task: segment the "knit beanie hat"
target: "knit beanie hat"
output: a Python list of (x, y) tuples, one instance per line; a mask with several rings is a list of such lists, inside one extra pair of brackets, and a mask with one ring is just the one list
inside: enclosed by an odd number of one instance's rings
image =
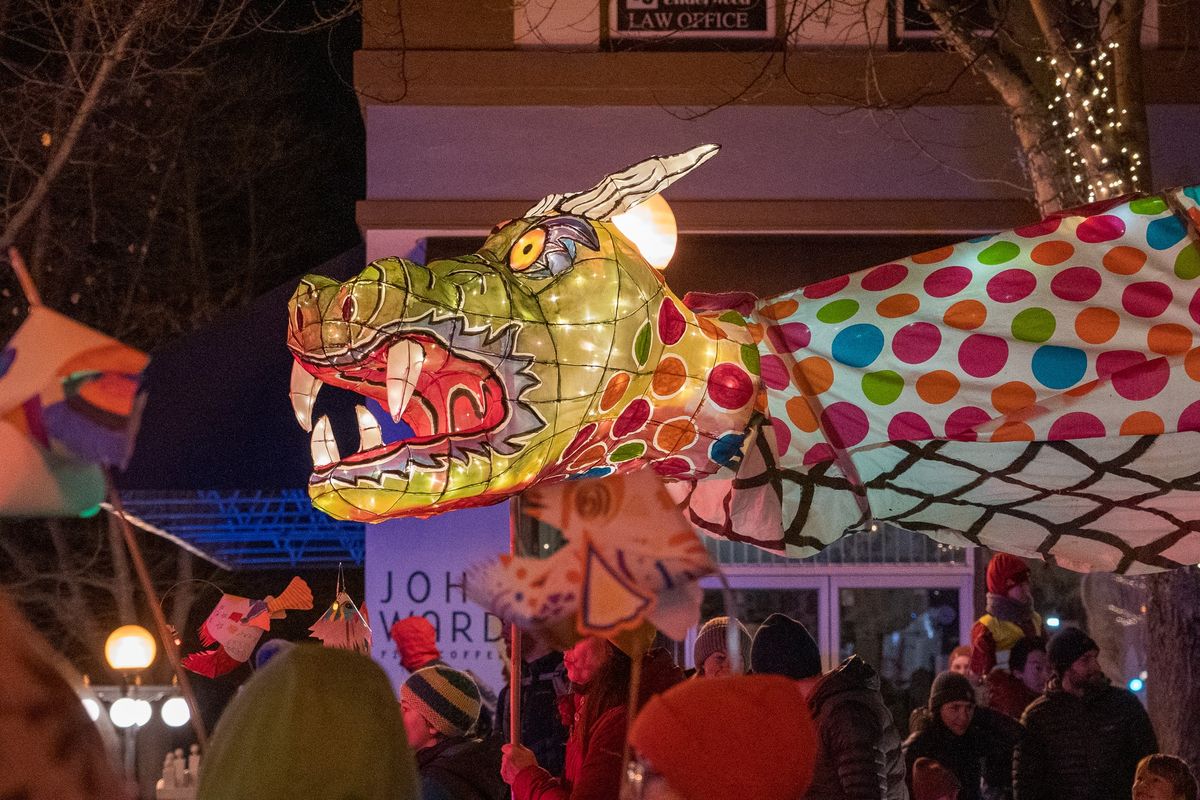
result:
[(1064, 674), (1076, 660), (1093, 650), (1099, 651), (1099, 646), (1083, 631), (1076, 627), (1066, 627), (1054, 635), (1047, 644), (1047, 656), (1055, 672), (1060, 676)]
[(817, 735), (807, 704), (796, 685), (786, 678), (773, 675), (744, 675), (683, 682), (650, 700), (634, 721), (628, 741), (678, 793), (690, 800), (728, 800), (732, 798), (753, 798), (757, 800), (795, 800), (803, 795), (811, 780), (818, 746)]
[[(718, 652), (727, 653), (729, 616), (719, 616), (709, 620), (701, 627), (693, 646), (693, 662), (698, 671), (702, 671), (704, 662), (714, 653)], [(740, 621), (734, 620), (741, 644), (740, 650), (743, 661), (748, 657), (751, 644), (749, 633)]]
[(912, 776), (913, 800), (942, 800), (946, 798), (956, 798), (961, 786), (954, 774), (933, 758), (921, 757), (914, 762)]
[(480, 714), (481, 700), (479, 689), (469, 674), (440, 665), (417, 670), (401, 686), (400, 696), (403, 703), (418, 711), (435, 730), (448, 737), (463, 736), (474, 726)]
[(932, 683), (928, 704), (928, 708), (936, 715), (940, 708), (947, 703), (958, 701), (965, 701), (974, 704), (976, 700), (975, 690), (968, 678), (961, 674), (948, 671), (939, 674)]
[(390, 634), (396, 645), (402, 666), (411, 672), (435, 660), (440, 659), (440, 653), (436, 645), (437, 635), (433, 626), (426, 617), (412, 616), (393, 623)]
[(821, 655), (818, 645), (803, 624), (781, 613), (772, 613), (756, 631), (751, 648), (750, 662), (752, 671), (756, 673), (783, 675), (799, 681), (822, 673)]
[(408, 747), (400, 710), (387, 675), (370, 658), (355, 652), (309, 644), (300, 644), (276, 657), (247, 681), (222, 714), (205, 755), (197, 797), (201, 800), (339, 800), (352, 797), (361, 800), (416, 800), (421, 794), (415, 762)]
[(988, 592), (997, 595), (1004, 595), (1013, 587), (1028, 581), (1030, 576), (1030, 568), (1020, 557), (1006, 553), (999, 553), (992, 557), (988, 564), (986, 574), (986, 584)]

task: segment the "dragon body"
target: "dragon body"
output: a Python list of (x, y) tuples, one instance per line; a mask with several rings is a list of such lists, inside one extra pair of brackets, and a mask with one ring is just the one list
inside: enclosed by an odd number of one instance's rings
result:
[[(663, 476), (696, 529), (799, 556), (809, 555), (849, 531), (886, 521), (953, 543), (971, 543), (1051, 559), (1075, 568), (1138, 572), (1200, 561), (1200, 432), (1200, 341), (1200, 255), (1196, 241), (1198, 192), (1195, 188), (1098, 207), (884, 265), (764, 300), (738, 294), (678, 298), (612, 220), (716, 153), (708, 146), (632, 166), (583, 193), (547, 196), (520, 219), (499, 224), (477, 253), (422, 265), (399, 259), (376, 261), (347, 283), (306, 276), (290, 302), (288, 341), (296, 360), (291, 391), (299, 422), (313, 431), (314, 472), (308, 488), (316, 506), (338, 518), (372, 521), (497, 502), (535, 484), (649, 468)], [(327, 383), (374, 400), (359, 408), (360, 449), (343, 458), (326, 419), (310, 420), (316, 393)], [(407, 431), (386, 441), (372, 408), (403, 423)]]

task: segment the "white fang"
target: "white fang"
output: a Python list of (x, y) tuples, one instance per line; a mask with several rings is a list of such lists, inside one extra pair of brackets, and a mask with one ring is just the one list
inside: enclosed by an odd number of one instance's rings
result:
[(380, 425), (372, 413), (364, 405), (356, 405), (356, 412), (359, 434), (359, 452), (374, 449), (383, 445)]
[(388, 351), (387, 360), (386, 388), (389, 413), (394, 421), (399, 421), (410, 401), (420, 376), (425, 357), (424, 351), (420, 344), (412, 340), (404, 339), (391, 346)]
[(315, 468), (321, 468), (340, 461), (340, 454), (327, 416), (322, 416), (317, 422), (312, 431), (310, 443), (313, 462)]
[(293, 360), (290, 383), (290, 397), (295, 416), (301, 427), (308, 432), (312, 432), (312, 412), (318, 392), (323, 385), (322, 381), (313, 376), (301, 366), (298, 361)]

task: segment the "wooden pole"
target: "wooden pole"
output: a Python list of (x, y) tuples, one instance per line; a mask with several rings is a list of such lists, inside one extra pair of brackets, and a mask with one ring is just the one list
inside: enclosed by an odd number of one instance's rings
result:
[(42, 305), (40, 295), (30, 275), (26, 264), (18, 249), (14, 246), (10, 246), (7, 251), (11, 267), (16, 275), (23, 292), (30, 307), (36, 307)]
[[(511, 627), (509, 703), (509, 720), (510, 742), (515, 745), (521, 745), (521, 716), (520, 703), (523, 659), (522, 652), (521, 632), (514, 622)], [(520, 546), (520, 514), (519, 497), (515, 497), (510, 500), (510, 554), (515, 557), (519, 555)]]
[(151, 610), (163, 648), (171, 665), (182, 694), (190, 709), (190, 722), (202, 752), (207, 752), (208, 736), (189, 678), (181, 663), (174, 637), (171, 632), (160, 604), (157, 592), (154, 588), (139, 545), (133, 533), (132, 527), (125, 518), (122, 504), (110, 472), (106, 468), (105, 473), (108, 491), (114, 514), (120, 523), (125, 543), (143, 591)]

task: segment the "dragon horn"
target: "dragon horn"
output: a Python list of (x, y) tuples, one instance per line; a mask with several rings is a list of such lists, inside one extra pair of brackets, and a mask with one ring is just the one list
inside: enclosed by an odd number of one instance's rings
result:
[(297, 576), (293, 578), (283, 592), (277, 597), (267, 599), (268, 610), (273, 613), (285, 610), (310, 610), (313, 606), (313, 596), (309, 586), (303, 579)]
[(525, 217), (542, 216), (552, 212), (567, 213), (599, 221), (607, 220), (632, 208), (664, 190), (674, 182), (705, 162), (719, 151), (719, 145), (705, 144), (674, 155), (652, 157), (606, 177), (594, 187), (584, 192), (569, 194), (555, 194), (545, 197), (526, 212)]

